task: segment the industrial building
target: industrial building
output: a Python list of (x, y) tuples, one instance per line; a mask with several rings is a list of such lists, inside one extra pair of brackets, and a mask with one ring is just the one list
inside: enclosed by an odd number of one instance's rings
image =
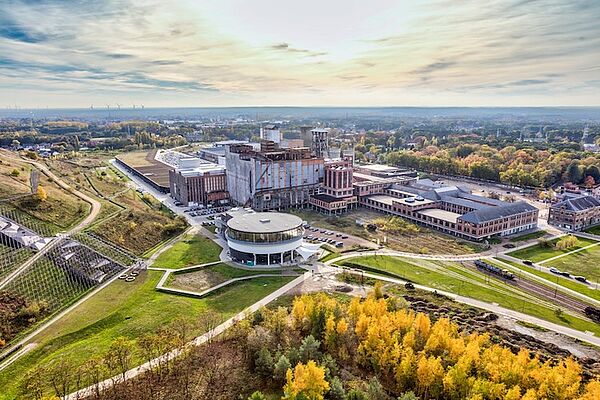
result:
[(278, 125), (274, 124), (268, 124), (261, 127), (260, 130), (260, 136), (261, 140), (274, 142), (278, 144), (282, 141), (283, 137)]
[(441, 185), (428, 179), (424, 179), (406, 184), (393, 184), (384, 188), (382, 192), (359, 197), (359, 205), (393, 215), (397, 215), (422, 225), (427, 226), (457, 236), (472, 240), (485, 240), (493, 237), (504, 236), (535, 229), (537, 225), (539, 210), (535, 207), (523, 201), (511, 203), (471, 194), (468, 190), (459, 187)]
[(324, 159), (312, 155), (309, 148), (300, 148), (284, 149), (280, 148), (272, 141), (261, 142), (261, 149), (257, 151), (253, 146), (246, 144), (228, 146), (225, 153), (227, 176), (227, 185), (232, 203), (246, 207), (250, 207), (259, 211), (282, 209), (304, 205), (308, 203), (310, 195), (315, 194), (323, 178), (324, 168)]
[(564, 200), (556, 203), (550, 207), (548, 217), (548, 223), (564, 229), (573, 230), (581, 230), (591, 226), (600, 224), (600, 200), (593, 196), (589, 195), (581, 195), (574, 197), (568, 197)]
[(227, 188), (227, 181), (225, 167), (205, 160), (175, 151), (167, 151), (157, 154), (157, 158), (167, 165), (173, 168), (169, 170), (169, 184), (171, 197), (185, 205), (192, 204), (200, 204), (204, 205), (213, 204), (224, 204), (228, 202), (229, 194)]
[(255, 212), (250, 209), (234, 208), (227, 212), (223, 217), (224, 234), (228, 244), (230, 256), (234, 261), (250, 265), (266, 265), (281, 264), (293, 262), (299, 257), (305, 260), (318, 252), (320, 244), (312, 244), (304, 242), (303, 237), (304, 231), (303, 222), (299, 217), (289, 214), (274, 212)]
[(329, 147), (328, 148), (330, 128), (315, 128), (310, 131), (312, 136), (312, 140), (311, 147), (313, 154), (317, 157), (321, 157), (323, 158), (327, 156)]
[(329, 215), (342, 213), (357, 207), (358, 201), (357, 197), (354, 193), (353, 184), (353, 172), (352, 159), (339, 159), (335, 160), (327, 160), (325, 163), (324, 177), (323, 184), (317, 194), (311, 196), (309, 202), (311, 208)]

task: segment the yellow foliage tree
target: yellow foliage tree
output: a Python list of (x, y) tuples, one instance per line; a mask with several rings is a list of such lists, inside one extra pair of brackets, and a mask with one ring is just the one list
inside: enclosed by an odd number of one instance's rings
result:
[(284, 388), (284, 395), (283, 399), (290, 400), (294, 400), (302, 396), (303, 399), (316, 400), (323, 400), (325, 395), (329, 389), (329, 384), (325, 379), (325, 373), (324, 368), (318, 366), (313, 360), (309, 360), (306, 365), (302, 363), (298, 363), (292, 372), (291, 368), (287, 371), (286, 378), (287, 382)]
[(43, 202), (47, 200), (47, 193), (45, 189), (41, 186), (38, 186), (36, 194), (36, 197), (38, 200)]

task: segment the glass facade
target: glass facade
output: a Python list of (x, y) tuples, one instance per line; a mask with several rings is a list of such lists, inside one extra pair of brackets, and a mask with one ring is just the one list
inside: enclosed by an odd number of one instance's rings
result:
[(227, 229), (227, 234), (231, 239), (245, 242), (260, 243), (273, 243), (291, 240), (302, 236), (304, 232), (304, 228), (301, 226), (280, 232), (268, 233), (253, 233), (240, 231), (230, 228)]

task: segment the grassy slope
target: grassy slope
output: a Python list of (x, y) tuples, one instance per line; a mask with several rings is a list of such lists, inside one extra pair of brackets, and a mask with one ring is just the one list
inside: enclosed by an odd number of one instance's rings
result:
[(426, 268), (402, 259), (386, 256), (362, 257), (350, 260), (351, 263), (365, 265), (370, 268), (388, 272), (419, 284), (492, 303), (496, 303), (503, 307), (525, 313), (555, 323), (583, 331), (588, 330), (600, 335), (600, 327), (592, 322), (563, 313), (561, 317), (556, 317), (555, 309), (541, 304), (529, 295), (511, 286), (493, 278), (489, 278), (478, 272), (464, 269), (459, 264), (438, 262), (430, 264), (440, 266), (444, 269)]
[(37, 364), (46, 364), (63, 357), (79, 365), (95, 355), (102, 355), (116, 337), (123, 336), (134, 339), (147, 332), (155, 331), (164, 326), (177, 317), (184, 316), (192, 320), (208, 309), (221, 313), (224, 320), (247, 307), (291, 280), (291, 278), (261, 278), (227, 287), (204, 299), (196, 299), (187, 297), (170, 295), (155, 291), (154, 288), (161, 276), (160, 272), (148, 271), (147, 275), (143, 274), (133, 283), (115, 282), (84, 303), (36, 337), (37, 348), (0, 373), (0, 399), (14, 399), (18, 394), (18, 387), (21, 377)]
[(502, 261), (522, 270), (526, 271), (549, 281), (578, 292), (594, 299), (600, 300), (600, 290), (592, 289), (571, 279), (554, 274), (538, 270), (535, 268), (519, 263), (504, 259), (499, 257)]
[(202, 235), (196, 235), (194, 236), (188, 235), (158, 256), (153, 265), (153, 266), (158, 267), (177, 269), (210, 262), (218, 261), (220, 252), (222, 251), (221, 247), (209, 238)]
[[(578, 237), (578, 245), (565, 250), (560, 250), (556, 249), (552, 246), (548, 247), (544, 247), (540, 244), (536, 244), (519, 250), (508, 253), (508, 255), (525, 260), (530, 260), (534, 262), (542, 261), (558, 255), (570, 252), (597, 242), (597, 241), (585, 238)], [(555, 239), (548, 242), (552, 244), (556, 243), (560, 239)]]

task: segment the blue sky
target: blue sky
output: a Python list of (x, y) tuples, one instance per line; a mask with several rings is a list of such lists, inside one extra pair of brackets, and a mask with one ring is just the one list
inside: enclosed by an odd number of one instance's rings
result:
[(296, 1), (276, 0), (184, 0), (176, 1), (142, 0), (0, 0), (0, 107), (78, 107), (143, 104), (149, 106), (327, 105), (352, 106), (404, 105), (439, 106), (600, 105), (600, 0), (508, 0), (487, 1), (453, 0), (396, 1), (312, 0)]

